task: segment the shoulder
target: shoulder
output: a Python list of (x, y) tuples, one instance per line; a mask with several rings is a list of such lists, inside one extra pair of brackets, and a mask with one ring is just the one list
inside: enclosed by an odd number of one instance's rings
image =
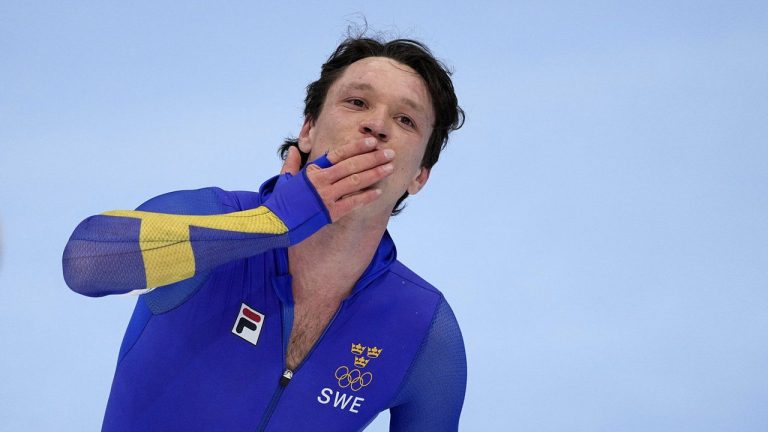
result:
[(397, 278), (405, 285), (407, 285), (414, 289), (422, 290), (426, 293), (430, 293), (441, 298), (443, 297), (443, 294), (435, 287), (409, 268), (399, 261), (394, 261), (390, 267), (390, 274)]
[(177, 214), (187, 214), (202, 215), (227, 213), (252, 208), (260, 205), (259, 194), (255, 192), (243, 191), (227, 191), (217, 187), (208, 187), (194, 190), (183, 190), (166, 193), (150, 199), (139, 206), (137, 210)]
[[(433, 325), (454, 327), (457, 332), (459, 330), (458, 323), (447, 300), (441, 291), (409, 268), (399, 261), (394, 261), (389, 269), (390, 277), (394, 278), (396, 283), (394, 285), (398, 285), (402, 286), (401, 295), (417, 295), (425, 300), (428, 299), (433, 306)], [(390, 281), (390, 286), (393, 285)]]
[(452, 309), (442, 292), (399, 261), (395, 261), (390, 268), (390, 275), (395, 278), (399, 285), (403, 288), (401, 292), (404, 296), (410, 294), (410, 299), (416, 294), (431, 305), (432, 317), (429, 331), (437, 338), (448, 337), (455, 341), (458, 335), (458, 341), (462, 341), (461, 337), (461, 333), (458, 322)]

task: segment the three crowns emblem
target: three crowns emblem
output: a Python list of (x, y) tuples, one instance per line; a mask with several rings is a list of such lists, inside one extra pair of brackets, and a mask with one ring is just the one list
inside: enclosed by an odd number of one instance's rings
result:
[[(351, 353), (355, 355), (354, 366), (359, 368), (363, 368), (367, 366), (371, 359), (377, 358), (382, 354), (383, 349), (376, 347), (366, 347), (359, 344), (351, 344)], [(366, 352), (365, 356), (362, 356), (363, 352)]]

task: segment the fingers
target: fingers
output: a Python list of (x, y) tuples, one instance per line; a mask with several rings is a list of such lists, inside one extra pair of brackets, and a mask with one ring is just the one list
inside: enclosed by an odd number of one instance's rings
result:
[(329, 214), (334, 222), (352, 211), (376, 200), (382, 193), (381, 189), (368, 189), (354, 194), (348, 195), (339, 200), (334, 203), (333, 207), (329, 209)]
[(359, 139), (354, 142), (340, 146), (329, 152), (327, 157), (334, 165), (324, 169), (312, 164), (307, 165), (307, 177), (316, 189), (334, 222), (355, 209), (374, 201), (381, 195), (381, 191), (372, 186), (393, 173), (394, 167), (392, 163), (395, 154), (392, 149), (376, 149), (376, 138)]
[(332, 185), (332, 191), (334, 196), (344, 197), (346, 195), (352, 194), (367, 188), (391, 174), (395, 168), (390, 162), (384, 165), (379, 165), (361, 172), (351, 174), (342, 178)]
[(300, 171), (301, 159), (299, 151), (296, 146), (292, 146), (288, 148), (288, 153), (285, 160), (280, 173), (281, 175), (287, 173), (292, 175), (296, 175)]
[(374, 168), (378, 166), (388, 164), (394, 157), (394, 151), (390, 149), (383, 149), (357, 155), (341, 161), (328, 169), (326, 174), (331, 182), (336, 182), (358, 173), (361, 173)]
[(330, 162), (334, 164), (334, 165), (344, 160), (357, 155), (369, 152), (375, 149), (377, 139), (369, 137), (362, 140), (358, 140), (335, 148), (333, 150), (329, 151), (327, 156)]

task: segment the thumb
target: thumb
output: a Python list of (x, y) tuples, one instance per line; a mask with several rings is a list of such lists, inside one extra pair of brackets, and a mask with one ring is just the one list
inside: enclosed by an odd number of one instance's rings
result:
[(280, 175), (287, 173), (292, 175), (296, 175), (300, 171), (301, 159), (298, 148), (296, 146), (292, 146), (288, 149), (288, 153), (281, 170)]

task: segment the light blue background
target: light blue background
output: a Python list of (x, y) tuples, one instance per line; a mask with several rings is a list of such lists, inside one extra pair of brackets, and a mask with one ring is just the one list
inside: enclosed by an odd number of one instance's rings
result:
[[(305, 88), (360, 11), (374, 28), (423, 40), (455, 70), (455, 85), (468, 117), (465, 127), (454, 135), (425, 189), (391, 225), (401, 259), (444, 292), (461, 322), (468, 354), (469, 378), (461, 429), (471, 431), (767, 431), (768, 427), (768, 13), (765, 1), (589, 2), (358, 2), (90, 2), (3, 1), (0, 7), (0, 418), (1, 430), (97, 431), (105, 407), (119, 344), (135, 299), (123, 296), (94, 300), (70, 293), (61, 277), (60, 254), (73, 227), (86, 216), (110, 209), (129, 208), (166, 191), (215, 185), (229, 189), (253, 189), (280, 168), (274, 151), (284, 136), (298, 133)], [(382, 414), (369, 430), (385, 431), (388, 414)]]

